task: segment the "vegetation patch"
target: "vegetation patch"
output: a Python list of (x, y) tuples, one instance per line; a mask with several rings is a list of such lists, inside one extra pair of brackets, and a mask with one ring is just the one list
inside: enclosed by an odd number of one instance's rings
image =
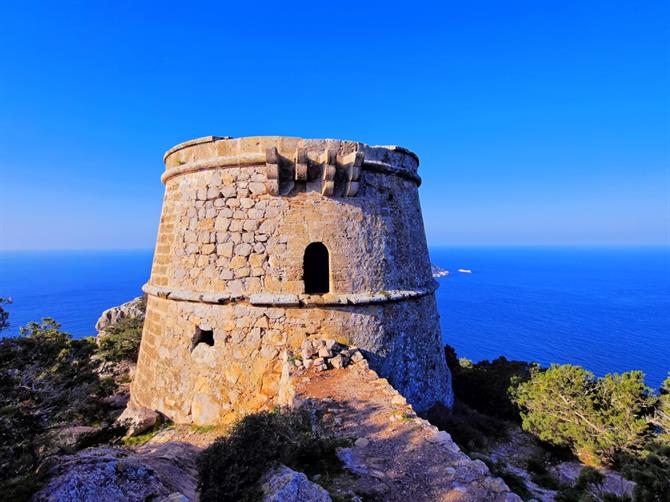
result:
[(449, 432), (452, 438), (461, 449), (468, 453), (485, 451), (493, 442), (503, 439), (507, 436), (507, 428), (509, 424), (495, 417), (488, 416), (473, 409), (460, 401), (456, 401), (450, 410), (440, 405), (436, 405), (427, 413), (425, 418), (438, 428)]
[(523, 361), (510, 361), (502, 356), (492, 361), (485, 360), (475, 363), (465, 358), (458, 358), (453, 346), (445, 345), (445, 354), (452, 377), (452, 385), (456, 398), (473, 409), (490, 416), (517, 422), (519, 421), (519, 410), (517, 405), (512, 399), (510, 391), (519, 384), (528, 380), (531, 375), (531, 369), (537, 365)]
[(99, 348), (98, 353), (104, 360), (112, 362), (118, 362), (124, 360), (136, 362), (137, 361), (142, 334), (144, 319), (140, 317), (134, 317), (130, 318), (124, 318), (112, 326), (107, 329), (105, 335), (100, 337), (98, 342)]
[(21, 500), (36, 487), (35, 470), (43, 455), (51, 447), (47, 443), (48, 431), (58, 427), (98, 422), (105, 418), (100, 399), (110, 394), (110, 386), (100, 379), (95, 370), (98, 363), (91, 357), (96, 349), (95, 341), (91, 338), (76, 340), (60, 330), (60, 325), (52, 319), (46, 318), (40, 323), (32, 322), (20, 330), (23, 336), (0, 339), (0, 492), (10, 500)]
[(313, 427), (311, 414), (304, 409), (254, 413), (247, 416), (235, 424), (227, 434), (219, 438), (201, 454), (198, 460), (199, 486), (202, 501), (259, 501), (260, 493), (259, 479), (270, 468), (278, 464), (283, 464), (293, 469), (304, 472), (309, 476), (320, 475), (319, 484), (327, 484), (342, 468), (336, 454), (336, 448), (344, 442), (319, 431)]
[(634, 500), (639, 501), (662, 502), (670, 502), (670, 443), (663, 441), (651, 441), (643, 451), (636, 454), (622, 453), (617, 456), (615, 466), (625, 477), (636, 483), (636, 487), (634, 491)]
[(121, 442), (125, 446), (133, 447), (140, 446), (146, 443), (158, 434), (160, 431), (170, 427), (170, 425), (157, 421), (155, 425), (148, 431), (138, 435), (134, 436), (124, 437)]
[(613, 464), (617, 453), (638, 451), (646, 437), (651, 433), (651, 419), (658, 399), (650, 388), (645, 385), (642, 372), (634, 371), (597, 378), (591, 373), (578, 366), (568, 365), (553, 365), (547, 370), (532, 369), (531, 379), (513, 389), (514, 399), (521, 409), (521, 416), (523, 429), (552, 444), (569, 447), (586, 464)]
[[(490, 445), (503, 438), (502, 431), (511, 426), (511, 422), (520, 423), (523, 430), (538, 440), (542, 453), (528, 459), (525, 467), (532, 481), (541, 487), (558, 491), (558, 501), (626, 500), (607, 495), (597, 495), (603, 476), (596, 469), (585, 469), (574, 487), (560, 486), (547, 467), (553, 463), (575, 456), (588, 465), (606, 465), (637, 484), (634, 494), (634, 501), (670, 502), (670, 375), (657, 394), (645, 384), (643, 373), (638, 371), (607, 375), (599, 378), (581, 367), (572, 365), (553, 365), (549, 368), (541, 368), (534, 364), (501, 358), (475, 363), (457, 356), (453, 348), (446, 346), (445, 355), (452, 374), (456, 403), (451, 412), (443, 410), (428, 417), (435, 425), (448, 431), (463, 450), (490, 463), (485, 455)], [(518, 481), (508, 475), (502, 466), (492, 466), (512, 489), (523, 495), (516, 487)]]

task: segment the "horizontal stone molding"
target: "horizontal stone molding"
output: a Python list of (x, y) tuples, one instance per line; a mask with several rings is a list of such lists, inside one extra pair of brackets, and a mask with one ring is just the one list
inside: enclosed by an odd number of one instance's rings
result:
[[(164, 183), (177, 176), (201, 171), (225, 168), (256, 167), (265, 169), (266, 163), (266, 153), (260, 152), (250, 152), (234, 155), (214, 157), (207, 159), (185, 163), (168, 169), (161, 175), (161, 181)], [(414, 182), (417, 186), (421, 184), (421, 176), (397, 167), (389, 163), (381, 161), (364, 159), (362, 165), (362, 169), (374, 172), (398, 176)]]
[(407, 290), (394, 290), (364, 293), (312, 295), (304, 294), (258, 293), (248, 295), (210, 292), (198, 292), (155, 286), (148, 283), (141, 288), (146, 294), (176, 301), (182, 301), (211, 304), (246, 303), (256, 306), (297, 307), (359, 305), (376, 304), (394, 302), (418, 298), (434, 293), (438, 286), (438, 282), (434, 281), (430, 287)]
[(234, 139), (232, 136), (215, 136), (211, 135), (186, 141), (176, 145), (165, 152), (163, 159), (164, 164), (170, 155), (179, 151), (186, 148), (202, 144), (211, 143), (222, 140)]
[(418, 175), (396, 167), (388, 163), (380, 161), (370, 160), (364, 160), (363, 165), (363, 169), (365, 170), (398, 176), (415, 182), (419, 187), (421, 184), (421, 177)]
[(165, 183), (170, 179), (176, 176), (201, 171), (222, 168), (230, 168), (256, 166), (264, 166), (266, 161), (266, 157), (265, 153), (257, 152), (251, 152), (234, 155), (214, 157), (182, 164), (168, 169), (161, 177), (161, 181)]

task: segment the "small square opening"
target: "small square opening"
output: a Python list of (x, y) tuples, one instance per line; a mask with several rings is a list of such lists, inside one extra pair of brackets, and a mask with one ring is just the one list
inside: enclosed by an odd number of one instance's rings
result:
[(200, 329), (202, 328), (196, 326), (196, 331), (192, 341), (191, 348), (191, 352), (200, 344), (205, 344), (209, 346), (213, 346), (214, 344), (213, 330)]

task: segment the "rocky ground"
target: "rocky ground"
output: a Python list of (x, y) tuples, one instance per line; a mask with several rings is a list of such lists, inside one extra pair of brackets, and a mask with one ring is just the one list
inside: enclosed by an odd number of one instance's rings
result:
[[(482, 460), (500, 465), (523, 481), (534, 499), (546, 502), (555, 501), (557, 492), (537, 485), (528, 469), (528, 460), (537, 452), (533, 440), (520, 431), (513, 431), (486, 451), (471, 457), (462, 452), (447, 432), (441, 431), (417, 415), (405, 399), (385, 380), (369, 369), (360, 351), (329, 340), (314, 340), (304, 345), (299, 353), (286, 357), (289, 369), (284, 383), (285, 401), (294, 406), (307, 406), (321, 418), (317, 423), (329, 434), (345, 439), (349, 445), (337, 451), (343, 468), (331, 479), (309, 478), (304, 474), (280, 465), (267, 472), (260, 481), (267, 502), (282, 502), (346, 500), (357, 501), (521, 501), (500, 478), (495, 476)], [(200, 453), (226, 431), (225, 427), (202, 427), (169, 424), (158, 414), (150, 410), (124, 410), (128, 400), (128, 386), (134, 371), (133, 362), (123, 360), (101, 364), (98, 371), (115, 382), (116, 391), (106, 398), (110, 416), (118, 424), (131, 425), (124, 440), (120, 436), (88, 442), (94, 446), (78, 450), (89, 438), (101, 434), (100, 426), (63, 427), (53, 432), (60, 449), (49, 454), (39, 469), (40, 476), (47, 480), (34, 499), (41, 502), (143, 500), (185, 502), (198, 500), (196, 459)], [(103, 314), (98, 324), (102, 337), (117, 322), (142, 313), (143, 304), (140, 298)], [(605, 477), (601, 493), (593, 493), (598, 501), (606, 492), (629, 496), (634, 485), (615, 473), (602, 471)], [(561, 462), (552, 468), (551, 475), (566, 486), (574, 483), (583, 466), (575, 462)]]
[[(520, 429), (516, 426), (509, 425), (506, 438), (495, 442), (481, 454), (522, 480), (534, 499), (541, 502), (554, 502), (558, 494), (558, 490), (541, 486), (529, 468), (529, 462), (541, 455), (543, 451), (534, 438)], [(606, 494), (618, 497), (628, 497), (632, 499), (635, 483), (626, 479), (618, 473), (609, 469), (601, 468), (597, 470), (604, 476), (601, 484), (590, 488), (594, 500), (603, 500)], [(556, 462), (548, 466), (547, 472), (555, 483), (562, 486), (574, 486), (585, 465), (573, 460)]]
[(517, 501), (521, 499), (510, 491), (501, 479), (493, 477), (484, 463), (468, 458), (451, 439), (448, 433), (439, 431), (426, 421), (418, 417), (400, 394), (364, 364), (355, 364), (346, 368), (320, 372), (310, 371), (296, 376), (296, 404), (308, 403), (322, 409), (325, 422), (334, 434), (354, 438), (353, 447), (340, 449), (339, 456), (348, 472), (333, 481), (332, 491), (343, 496), (347, 495), (367, 500), (402, 501)]
[[(395, 501), (412, 499), (416, 501), (519, 501), (519, 497), (510, 492), (502, 480), (492, 477), (484, 463), (472, 460), (460, 451), (446, 432), (441, 432), (416, 415), (404, 399), (383, 379), (362, 363), (321, 372), (315, 367), (294, 376), (296, 405), (309, 405), (323, 414), (323, 422), (330, 432), (353, 440), (352, 446), (340, 449), (338, 454), (344, 465), (343, 473), (331, 482), (328, 491), (344, 500)], [(144, 444), (135, 448), (119, 447), (89, 448), (73, 455), (59, 457), (46, 466), (51, 480), (36, 497), (38, 501), (61, 502), (73, 500), (134, 500), (197, 501), (195, 463), (198, 453), (226, 431), (220, 428), (172, 426), (161, 430)], [(301, 473), (279, 466), (261, 480), (267, 501), (330, 501), (331, 496)]]

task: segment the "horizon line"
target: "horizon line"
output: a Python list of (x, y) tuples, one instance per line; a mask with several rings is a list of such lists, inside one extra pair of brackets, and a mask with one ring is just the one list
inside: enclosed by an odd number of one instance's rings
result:
[[(428, 243), (428, 248), (518, 248), (522, 247), (527, 248), (670, 248), (670, 243), (450, 243), (444, 243), (434, 244)], [(75, 252), (154, 252), (155, 247), (101, 248), (87, 248), (12, 248), (0, 249), (0, 253)]]

